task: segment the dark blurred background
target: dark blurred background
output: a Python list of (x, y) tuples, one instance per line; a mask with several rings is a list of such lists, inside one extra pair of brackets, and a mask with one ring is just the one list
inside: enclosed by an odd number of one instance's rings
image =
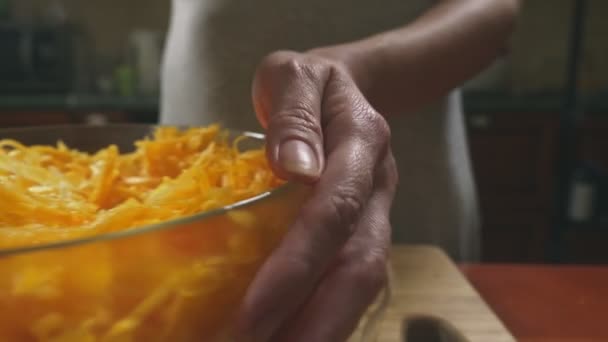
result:
[[(483, 213), (483, 261), (524, 262), (608, 263), (608, 43), (608, 23), (603, 19), (608, 11), (608, 0), (527, 0), (508, 54), (479, 76), (464, 85), (464, 99), (472, 155)], [(76, 123), (103, 124), (111, 122), (140, 122), (153, 123), (157, 121), (159, 64), (170, 10), (170, 0), (0, 0), (0, 127)]]

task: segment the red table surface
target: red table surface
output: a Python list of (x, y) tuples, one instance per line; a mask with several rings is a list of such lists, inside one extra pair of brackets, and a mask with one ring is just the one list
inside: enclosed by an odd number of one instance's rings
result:
[(515, 337), (522, 342), (608, 341), (608, 266), (575, 266), (507, 265), (484, 264), (482, 265), (462, 265), (461, 270)]

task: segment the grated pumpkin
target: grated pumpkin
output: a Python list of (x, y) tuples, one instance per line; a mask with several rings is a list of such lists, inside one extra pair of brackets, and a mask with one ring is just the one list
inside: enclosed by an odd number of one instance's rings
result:
[[(0, 341), (81, 342), (188, 341), (218, 341), (229, 318), (260, 264), (280, 238), (287, 222), (296, 210), (274, 211), (270, 203), (257, 209), (232, 211), (201, 223), (184, 223), (182, 227), (105, 242), (52, 250), (0, 257)], [(136, 141), (133, 153), (123, 153), (115, 146), (111, 145), (93, 154), (84, 153), (58, 142), (56, 146), (26, 146), (14, 140), (0, 140), (0, 249), (39, 245), (126, 230), (215, 209), (261, 194), (282, 184), (269, 168), (263, 148), (244, 151), (239, 150), (240, 137), (232, 141), (218, 125), (183, 130), (173, 127), (158, 127), (152, 137)]]

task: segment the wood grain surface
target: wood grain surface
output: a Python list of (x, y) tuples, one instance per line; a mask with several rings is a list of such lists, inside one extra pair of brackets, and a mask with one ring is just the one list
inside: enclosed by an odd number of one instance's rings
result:
[[(425, 246), (407, 246), (395, 245), (392, 250), (391, 260), (392, 270), (392, 294), (388, 308), (379, 326), (377, 342), (394, 342), (401, 341), (418, 342), (423, 340), (432, 341), (458, 341), (462, 340), (474, 342), (510, 342), (515, 340), (502, 323), (490, 309), (449, 258), (437, 248)], [(437, 318), (454, 330), (455, 334), (462, 333), (461, 340), (456, 335), (453, 339), (447, 338), (415, 338), (405, 339), (403, 335), (404, 327), (409, 322), (418, 317), (426, 317)]]

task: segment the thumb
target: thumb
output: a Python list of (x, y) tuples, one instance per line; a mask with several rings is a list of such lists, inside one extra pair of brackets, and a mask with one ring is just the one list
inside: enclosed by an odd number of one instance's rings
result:
[(304, 55), (292, 52), (276, 52), (265, 58), (258, 68), (254, 79), (252, 92), (253, 100), (257, 116), (262, 126), (266, 129), (267, 141), (267, 156), (273, 170), (278, 176), (284, 179), (310, 183), (315, 182), (320, 176), (324, 167), (323, 134), (321, 124), (321, 106), (325, 84), (328, 78), (329, 70), (321, 64)]

